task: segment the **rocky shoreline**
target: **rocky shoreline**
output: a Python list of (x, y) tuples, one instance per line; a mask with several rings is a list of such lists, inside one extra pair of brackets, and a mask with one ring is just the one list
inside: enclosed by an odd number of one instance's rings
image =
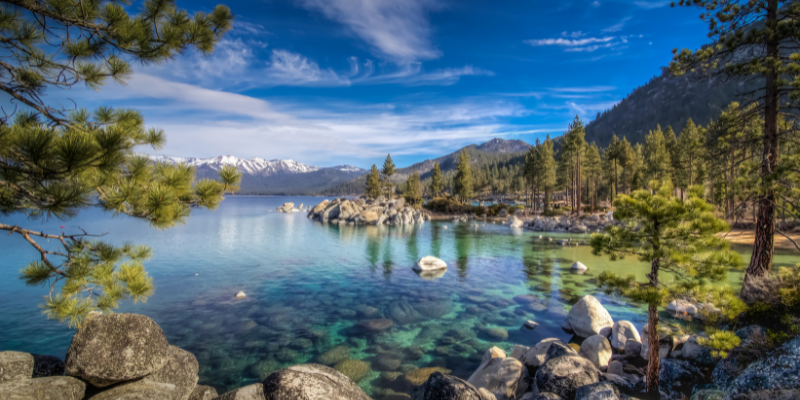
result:
[[(350, 359), (346, 346), (335, 346), (319, 356), (316, 364), (294, 365), (263, 376), (262, 381), (219, 395), (214, 388), (198, 384), (199, 363), (193, 354), (169, 344), (161, 328), (148, 317), (134, 314), (95, 314), (86, 319), (74, 336), (64, 362), (58, 358), (11, 351), (0, 352), (0, 398), (14, 400), (90, 399), (95, 400), (234, 400), (371, 400), (353, 380), (360, 380), (361, 360)], [(640, 334), (629, 321), (614, 321), (599, 301), (591, 296), (583, 296), (565, 316), (563, 328), (576, 336), (568, 343), (556, 338), (546, 338), (532, 346), (516, 345), (509, 355), (497, 346), (485, 350), (479, 366), (467, 380), (449, 375), (450, 370), (435, 366), (381, 373), (380, 379), (394, 389), (377, 398), (384, 400), (606, 400), (642, 398), (648, 346), (646, 332)], [(699, 344), (697, 336), (662, 333), (658, 344), (661, 362), (659, 379), (664, 400), (776, 400), (800, 398), (800, 337), (747, 365), (738, 365), (736, 359), (717, 360), (711, 356), (711, 350)], [(765, 333), (762, 327), (749, 326), (736, 332), (743, 340), (741, 348)], [(511, 302), (536, 309), (542, 303), (536, 296), (520, 295)], [(381, 320), (367, 320), (363, 328), (379, 332), (386, 329)]]
[(307, 216), (311, 220), (335, 224), (348, 225), (420, 225), (431, 218), (427, 212), (408, 206), (403, 198), (395, 199), (388, 199), (382, 196), (372, 200), (361, 198), (352, 201), (346, 198), (338, 198), (331, 201), (325, 200), (313, 207)]

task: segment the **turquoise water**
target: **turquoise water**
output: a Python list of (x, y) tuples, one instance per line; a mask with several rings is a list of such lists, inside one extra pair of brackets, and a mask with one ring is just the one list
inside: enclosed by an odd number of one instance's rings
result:
[[(648, 266), (633, 260), (613, 262), (591, 255), (589, 247), (562, 247), (549, 242), (569, 235), (528, 233), (488, 222), (430, 222), (420, 226), (390, 227), (360, 227), (329, 225), (309, 221), (303, 213), (286, 214), (268, 213), (287, 201), (315, 206), (321, 198), (295, 197), (228, 197), (216, 211), (195, 211), (186, 225), (159, 232), (140, 221), (88, 209), (71, 221), (28, 221), (21, 217), (3, 218), (2, 222), (54, 233), (77, 231), (79, 227), (91, 232), (108, 232), (106, 239), (119, 244), (128, 241), (153, 247), (154, 256), (146, 265), (156, 284), (155, 294), (144, 304), (125, 303), (119, 311), (146, 314), (160, 324), (171, 343), (194, 353), (201, 364), (200, 382), (224, 391), (259, 381), (264, 374), (294, 364), (319, 361), (319, 355), (335, 346), (347, 346), (350, 358), (368, 362), (371, 370), (361, 371), (359, 384), (377, 400), (390, 390), (402, 391), (378, 378), (381, 372), (435, 366), (452, 370), (452, 374), (465, 378), (476, 368), (485, 349), (495, 345), (510, 351), (514, 344), (531, 345), (546, 337), (572, 338), (559, 328), (570, 305), (585, 293), (597, 295), (615, 319), (629, 319), (640, 328), (646, 319), (640, 307), (599, 293), (594, 283), (597, 275), (606, 269), (643, 275)], [(39, 255), (20, 236), (0, 236), (0, 306), (0, 350), (16, 350), (64, 357), (74, 331), (43, 316), (37, 307), (47, 289), (26, 287), (18, 278), (18, 270)], [(448, 263), (448, 271), (439, 279), (425, 280), (412, 271), (413, 264), (424, 255), (435, 255)], [(358, 326), (361, 320), (391, 318), (393, 325), (383, 332), (368, 332)], [(515, 303), (514, 296), (529, 293), (543, 300), (540, 312)], [(585, 275), (574, 275), (568, 270), (574, 261), (581, 261), (591, 269)], [(798, 258), (779, 252), (777, 263), (796, 263)], [(492, 327), (507, 330), (508, 338), (490, 335)], [(529, 331), (522, 324), (531, 318), (541, 325)], [(248, 296), (239, 301), (232, 297), (241, 289)], [(741, 273), (733, 273), (729, 280), (734, 284), (741, 280)], [(571, 235), (577, 241), (589, 239), (587, 235)]]

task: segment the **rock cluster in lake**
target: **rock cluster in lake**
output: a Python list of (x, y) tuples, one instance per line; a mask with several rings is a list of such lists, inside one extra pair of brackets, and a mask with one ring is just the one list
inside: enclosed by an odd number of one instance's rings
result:
[(553, 232), (586, 233), (603, 231), (606, 226), (616, 223), (606, 214), (595, 214), (585, 215), (581, 217), (567, 216), (555, 216), (551, 217), (541, 216), (536, 216), (526, 219), (521, 211), (509, 216), (506, 224), (512, 228), (524, 228), (539, 232)]
[(363, 198), (352, 200), (345, 198), (338, 198), (331, 201), (325, 200), (313, 207), (307, 217), (312, 220), (337, 224), (358, 225), (404, 225), (423, 224), (425, 220), (430, 220), (430, 216), (423, 211), (407, 206), (403, 198), (395, 199), (388, 199), (382, 196), (376, 199), (370, 200)]

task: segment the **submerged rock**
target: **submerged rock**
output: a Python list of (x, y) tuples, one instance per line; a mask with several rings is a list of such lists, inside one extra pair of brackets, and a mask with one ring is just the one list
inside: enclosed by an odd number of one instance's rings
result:
[(368, 396), (352, 381), (346, 376), (333, 369), (317, 364), (301, 364), (284, 369), (271, 375), (264, 380), (263, 385), (266, 400), (287, 400), (292, 399), (315, 400), (332, 400), (336, 399), (359, 400), (370, 400)]
[(337, 363), (333, 368), (334, 369), (350, 379), (354, 382), (358, 382), (359, 381), (371, 372), (370, 364), (361, 360), (354, 360), (348, 359)]
[(73, 338), (66, 357), (65, 368), (66, 375), (78, 377), (98, 387), (105, 387), (115, 383), (129, 381), (146, 376), (162, 368), (167, 360), (169, 350), (169, 346), (162, 330), (153, 320), (143, 315), (127, 314), (107, 314), (96, 316), (84, 321)]
[(327, 365), (331, 365), (335, 364), (339, 362), (350, 358), (350, 349), (346, 346), (341, 346), (341, 345), (330, 349), (323, 353), (318, 356), (318, 361), (322, 364)]
[(419, 386), (425, 383), (433, 373), (449, 374), (451, 370), (445, 368), (439, 367), (427, 367), (425, 368), (421, 368), (409, 371), (403, 374), (402, 378), (404, 382), (409, 388)]

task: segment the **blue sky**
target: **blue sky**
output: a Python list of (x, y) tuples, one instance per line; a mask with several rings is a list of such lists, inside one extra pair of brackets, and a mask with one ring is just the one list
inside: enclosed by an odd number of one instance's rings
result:
[[(211, 157), (228, 153), (235, 156), (292, 159), (319, 166), (349, 164), (367, 168), (390, 152), (400, 166), (449, 153), (465, 145), (498, 137), (532, 142), (538, 137), (560, 135), (576, 113), (587, 122), (655, 75), (669, 62), (673, 47), (695, 48), (706, 42), (707, 26), (699, 20), (697, 8), (670, 8), (668, 1), (404, 0), (269, 0), (225, 2), (237, 17), (233, 28), (209, 58), (190, 52), (164, 65), (141, 67), (125, 87), (111, 82), (97, 94), (83, 87), (66, 93), (82, 107), (102, 105), (136, 107), (144, 112), (148, 125), (165, 129), (169, 143), (160, 153), (178, 156)], [(178, 0), (178, 6), (193, 11), (208, 11), (220, 1)]]

